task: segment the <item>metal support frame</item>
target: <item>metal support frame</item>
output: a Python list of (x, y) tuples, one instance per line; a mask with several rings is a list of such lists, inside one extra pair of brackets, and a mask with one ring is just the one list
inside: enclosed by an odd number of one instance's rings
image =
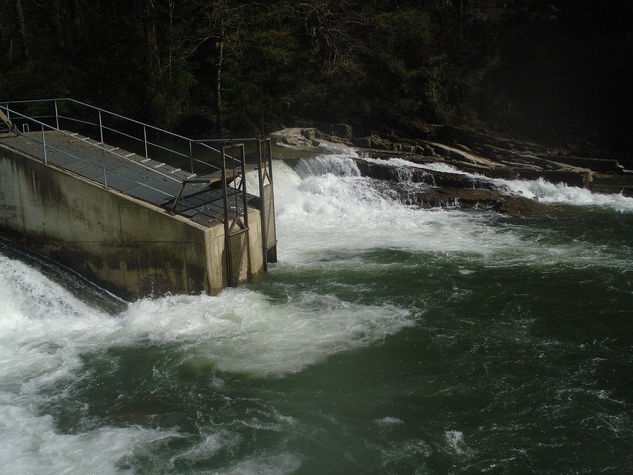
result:
[(103, 171), (104, 181), (104, 185), (106, 189), (108, 188), (107, 173), (105, 156), (104, 154), (103, 157), (102, 161), (103, 167)]
[(56, 100), (54, 101), (55, 113), (56, 129), (59, 130), (60, 130), (59, 121), (58, 102)]
[(46, 145), (46, 139), (44, 127), (42, 124), (42, 142), (43, 146), (44, 162), (47, 163), (48, 163)]
[(17, 128), (16, 127), (12, 122), (10, 118), (10, 110), (7, 106), (5, 109), (6, 110), (6, 114), (0, 110), (0, 121), (4, 122), (8, 130), (8, 131), (12, 132), (11, 131), (15, 132)]
[(143, 126), (144, 145), (145, 151), (145, 157), (149, 159), (148, 150), (147, 131), (147, 128), (144, 124)]
[[(233, 252), (230, 239), (244, 233), (246, 237), (245, 241), (247, 257), (247, 274), (250, 279), (251, 258), (250, 251), (248, 213), (248, 199), (245, 176), (246, 174), (245, 151), (243, 143), (237, 144), (231, 143), (221, 147), (223, 194), (226, 268), (227, 274), (227, 286), (236, 286), (239, 282), (239, 276), (241, 272), (243, 255), (242, 249), (239, 250), (240, 254), (237, 271), (237, 276), (234, 280), (233, 257)], [(237, 183), (237, 177), (241, 178), (240, 183), (234, 187), (234, 190), (229, 197), (229, 188), (227, 170), (231, 169), (231, 177), (234, 177), (234, 183)], [(239, 159), (227, 154), (227, 151), (239, 150)], [(242, 198), (242, 213), (240, 213), (239, 194)], [(234, 232), (232, 230), (235, 224), (241, 229)], [(232, 207), (230, 207), (230, 197), (234, 198)], [(230, 161), (231, 167), (227, 167), (227, 157)], [(239, 172), (237, 171), (239, 162)]]
[(193, 144), (192, 140), (189, 140), (189, 154), (190, 170), (192, 174), (194, 173), (193, 156)]
[[(171, 215), (175, 213), (188, 185), (194, 183), (215, 183), (221, 174), (222, 197), (224, 209), (224, 219), (227, 275), (227, 285), (232, 286), (237, 285), (242, 273), (244, 244), (248, 260), (247, 273), (250, 278), (251, 268), (247, 185), (245, 177), (246, 171), (245, 142), (257, 142), (257, 149), (260, 196), (269, 192), (271, 197), (270, 207), (261, 207), (264, 269), (268, 262), (276, 262), (276, 239), (270, 247), (269, 214), (273, 212), (272, 225), (274, 229), (274, 204), (272, 200), (272, 151), (270, 139), (250, 138), (220, 142), (216, 139), (204, 140), (195, 140), (68, 98), (56, 98), (43, 100), (0, 102), (0, 117), (10, 130), (18, 134), (20, 123), (27, 132), (32, 124), (36, 129), (41, 126), (41, 140), (44, 163), (50, 163), (49, 150), (58, 153), (67, 153), (50, 144), (50, 130), (79, 141), (104, 154), (102, 163), (103, 173), (103, 186), (109, 187), (106, 155), (110, 155), (121, 161), (125, 161), (180, 184), (177, 196), (167, 193), (163, 193), (174, 199), (167, 208)], [(187, 160), (191, 171), (191, 177), (178, 179), (151, 166), (150, 159), (150, 147), (153, 155), (155, 149), (173, 154), (178, 160)], [(135, 153), (116, 152), (117, 148), (105, 147), (104, 134), (110, 134), (136, 141), (139, 148), (143, 146), (145, 160), (135, 160), (130, 157)], [(23, 115), (12, 105), (33, 104), (49, 104), (48, 113), (38, 116)], [(82, 137), (59, 128), (63, 120), (93, 128), (88, 137)], [(151, 143), (148, 137), (150, 132), (157, 137), (186, 143), (184, 148), (166, 147), (156, 140)], [(240, 259), (233, 259), (235, 251), (231, 249), (232, 238), (242, 234), (247, 235), (240, 239)], [(109, 124), (108, 117), (127, 123), (128, 128), (121, 131)], [(129, 130), (129, 124), (139, 124), (142, 128), (142, 138), (124, 131)], [(212, 152), (221, 158), (221, 167), (210, 163), (206, 157)], [(203, 173), (198, 177), (194, 171), (200, 163), (212, 171)], [(64, 114), (65, 109), (73, 112)]]
[(103, 131), (103, 127), (102, 114), (100, 109), (98, 112), (99, 125), (99, 129), (100, 143), (104, 143)]
[[(260, 211), (262, 239), (262, 247), (264, 266), (264, 270), (268, 270), (268, 262), (274, 263), (277, 262), (277, 253), (276, 248), (277, 244), (274, 220), (275, 211), (274, 202), (274, 193), (272, 167), (272, 144), (270, 138), (258, 139), (258, 175), (260, 203)], [(271, 227), (271, 215), (273, 222)]]
[(170, 214), (175, 214), (175, 211), (179, 201), (180, 201), (186, 185), (188, 184), (187, 180), (183, 180), (182, 184), (172, 206), (170, 210)]

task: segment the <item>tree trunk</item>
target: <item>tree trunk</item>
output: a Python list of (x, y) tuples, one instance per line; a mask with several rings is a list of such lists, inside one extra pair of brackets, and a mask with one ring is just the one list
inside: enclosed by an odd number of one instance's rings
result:
[(216, 85), (216, 131), (221, 134), (223, 130), (223, 119), (222, 96), (222, 68), (224, 44), (224, 34), (225, 36), (223, 18), (220, 18), (220, 30), (217, 45), (217, 62)]
[(170, 82), (172, 79), (172, 75), (173, 53), (174, 48), (173, 41), (173, 31), (174, 27), (173, 22), (175, 4), (174, 0), (170, 0), (168, 5), (169, 11), (169, 46), (168, 69), (168, 78)]
[(18, 19), (19, 31), (20, 42), (22, 43), (21, 47), (22, 46), (24, 57), (28, 58), (29, 55), (27, 46), (24, 13), (22, 2), (21, 0), (16, 0), (15, 6)]

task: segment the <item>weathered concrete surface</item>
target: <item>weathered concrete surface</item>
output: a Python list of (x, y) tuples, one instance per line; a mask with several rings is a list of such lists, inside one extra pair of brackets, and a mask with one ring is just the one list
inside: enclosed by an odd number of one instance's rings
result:
[[(32, 251), (50, 258), (76, 271), (106, 289), (128, 300), (150, 295), (206, 292), (216, 295), (226, 284), (225, 245), (223, 225), (203, 226), (181, 216), (171, 216), (164, 210), (35, 159), (27, 155), (0, 144), (0, 236)], [(257, 210), (249, 209), (250, 264), (245, 252), (245, 245), (236, 246), (244, 253), (238, 270), (241, 281), (263, 270), (260, 217)]]

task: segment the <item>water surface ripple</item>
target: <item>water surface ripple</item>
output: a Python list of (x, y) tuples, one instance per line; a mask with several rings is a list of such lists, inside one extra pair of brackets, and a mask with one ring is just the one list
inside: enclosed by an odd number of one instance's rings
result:
[(275, 164), (279, 262), (266, 276), (237, 289), (229, 289), (216, 296), (172, 296), (141, 300), (124, 306), (75, 278), (4, 247), (0, 249), (0, 465), (6, 473), (500, 473), (624, 473), (633, 471), (633, 246), (633, 207), (624, 197), (599, 195), (543, 182), (510, 182), (503, 185), (519, 194), (562, 206), (557, 218), (543, 217), (520, 220), (482, 210), (420, 209), (394, 201), (377, 182), (359, 176), (349, 151), (341, 150), (314, 159)]

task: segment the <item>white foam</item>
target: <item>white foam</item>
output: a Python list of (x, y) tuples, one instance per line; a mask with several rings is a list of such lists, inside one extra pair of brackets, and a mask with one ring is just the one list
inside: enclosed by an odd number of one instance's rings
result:
[(36, 271), (19, 262), (0, 256), (0, 330), (0, 388), (16, 388), (22, 392), (35, 393), (42, 387), (62, 378), (70, 376), (82, 364), (79, 357), (80, 353), (102, 343), (120, 326), (115, 319), (84, 304), (68, 292)]
[(31, 268), (19, 262), (0, 256), (0, 465), (9, 473), (114, 473), (118, 471), (117, 462), (127, 454), (131, 454), (137, 445), (148, 444), (174, 434), (139, 428), (104, 428), (76, 435), (60, 434), (55, 427), (52, 417), (34, 413), (35, 408), (48, 397), (55, 397), (42, 391), (61, 380), (76, 378), (82, 366), (80, 355), (107, 343), (120, 326), (114, 318), (94, 310)]
[(189, 351), (214, 363), (220, 370), (252, 373), (256, 376), (280, 375), (299, 371), (334, 353), (372, 344), (414, 322), (409, 312), (390, 305), (368, 306), (344, 302), (333, 296), (306, 292), (290, 296), (287, 302), (276, 305), (260, 294), (246, 289), (227, 289), (218, 296), (182, 296), (143, 300), (131, 305), (124, 315), (125, 334), (158, 342), (185, 342)]
[[(106, 427), (78, 434), (60, 434), (51, 416), (38, 414), (37, 407), (46, 407), (47, 398), (60, 397), (64, 381), (74, 381), (86, 375), (83, 357), (113, 347), (134, 346), (140, 343), (173, 344), (182, 349), (182, 359), (201, 358), (222, 371), (247, 373), (255, 377), (280, 376), (299, 371), (337, 353), (371, 345), (415, 323), (416, 315), (392, 305), (365, 305), (307, 291), (292, 291), (285, 302), (274, 301), (248, 288), (228, 289), (217, 296), (175, 296), (137, 301), (119, 316), (97, 311), (27, 265), (0, 255), (0, 465), (16, 473), (112, 473), (118, 470), (122, 459), (139, 447), (175, 437), (175, 433), (135, 427), (122, 428)], [(279, 270), (293, 266), (314, 266), (330, 254), (362, 266), (362, 252), (373, 249), (394, 249), (433, 253), (463, 253), (484, 258), (500, 256), (505, 264), (510, 260), (547, 262), (584, 259), (594, 263), (597, 251), (577, 243), (549, 248), (525, 238), (512, 228), (491, 225), (496, 219), (487, 215), (443, 210), (420, 210), (385, 198), (377, 194), (372, 181), (358, 176), (347, 158), (335, 154), (311, 164), (304, 179), (283, 162), (274, 162), (280, 262)], [(301, 464), (294, 455), (246, 459), (228, 471), (292, 471)], [(219, 433), (206, 439), (183, 458), (205, 452), (213, 453), (232, 443)], [(429, 448), (422, 442), (410, 440), (392, 453), (426, 454)], [(222, 386), (219, 376), (209, 383)], [(383, 418), (382, 423), (397, 423)]]
[(330, 155), (320, 155), (310, 159), (301, 159), (297, 161), (294, 169), (302, 178), (331, 174), (338, 176), (360, 176), (360, 172), (355, 162), (349, 154), (332, 154)]
[(415, 163), (399, 158), (392, 158), (387, 160), (368, 158), (366, 157), (362, 160), (398, 168), (417, 168), (448, 173), (461, 174), (480, 180), (485, 180), (498, 185), (502, 192), (509, 192), (513, 194), (545, 203), (554, 203), (578, 206), (594, 206), (608, 208), (620, 212), (633, 212), (633, 198), (624, 196), (620, 194), (611, 194), (595, 193), (587, 189), (567, 185), (563, 183), (551, 183), (542, 178), (535, 180), (512, 180), (488, 178), (482, 175), (464, 172), (446, 163), (440, 162), (423, 164)]
[[(364, 251), (379, 249), (403, 250), (418, 253), (461, 253), (493, 261), (500, 259), (506, 264), (513, 260), (518, 263), (541, 262), (589, 262), (599, 257), (600, 250), (577, 242), (548, 247), (527, 237), (522, 230), (500, 224), (496, 216), (489, 214), (436, 208), (429, 210), (403, 204), (377, 192), (375, 181), (350, 174), (336, 174), (329, 172), (307, 176), (302, 181), (285, 163), (276, 167), (289, 181), (275, 181), (279, 191), (276, 199), (277, 225), (280, 263), (284, 265), (303, 266), (316, 266), (319, 262), (330, 260), (329, 256), (346, 254), (349, 259), (358, 260)], [(329, 160), (337, 160), (332, 155)]]
[(533, 180), (508, 180), (494, 179), (493, 182), (506, 187), (514, 194), (546, 203), (556, 203), (580, 206), (595, 206), (613, 209), (619, 212), (633, 212), (633, 198), (624, 196), (620, 194), (606, 194), (594, 193), (587, 189), (567, 185), (563, 183), (553, 184), (543, 179)]
[(59, 379), (70, 376), (82, 366), (80, 354), (116, 345), (133, 345), (139, 341), (168, 342), (186, 342), (196, 348), (199, 354), (207, 357), (223, 370), (249, 372), (260, 375), (279, 374), (297, 371), (333, 353), (372, 343), (412, 323), (409, 312), (389, 305), (367, 306), (341, 301), (337, 297), (306, 292), (291, 295), (287, 302), (275, 304), (261, 294), (244, 288), (229, 289), (217, 296), (176, 296), (138, 301), (117, 317), (102, 313), (80, 302), (65, 290), (23, 264), (0, 256), (0, 296), (2, 304), (0, 308), (0, 376), (3, 386), (33, 393)]
[(473, 175), (458, 169), (444, 162), (417, 163), (404, 159), (398, 157), (394, 157), (386, 160), (384, 159), (378, 159), (370, 157), (362, 157), (362, 160), (372, 163), (399, 168), (404, 167), (416, 168), (434, 171), (464, 175), (469, 175), (474, 177), (478, 177), (477, 175)]
[(107, 427), (78, 434), (61, 434), (55, 429), (52, 417), (47, 415), (41, 416), (34, 415), (30, 410), (10, 403), (4, 394), (0, 399), (0, 465), (5, 473), (33, 474), (50, 473), (90, 473), (109, 474), (120, 473), (119, 462), (125, 457), (134, 453), (139, 448), (178, 436), (173, 432), (144, 429), (139, 427), (119, 428)]
[(337, 143), (326, 141), (320, 142), (319, 147), (328, 151), (332, 153), (342, 154), (348, 156), (353, 156), (358, 157), (358, 152), (355, 147), (351, 147), (341, 143)]
[[(64, 289), (22, 263), (0, 256), (0, 466), (11, 468), (14, 473), (72, 472), (77, 473), (114, 473), (121, 459), (137, 448), (178, 434), (141, 428), (105, 428), (73, 435), (59, 433), (51, 416), (36, 414), (37, 407), (46, 407), (47, 401), (65, 396), (62, 381), (74, 381), (86, 375), (82, 356), (114, 347), (152, 343), (180, 344), (183, 362), (192, 357), (205, 359), (222, 371), (245, 372), (257, 377), (283, 375), (301, 370), (335, 353), (373, 344), (413, 323), (414, 317), (410, 312), (390, 305), (370, 306), (342, 301), (334, 296), (303, 292), (290, 295), (287, 302), (274, 303), (261, 294), (244, 288), (227, 290), (218, 296), (176, 296), (137, 301), (119, 316), (112, 316), (89, 307)], [(291, 467), (296, 465), (296, 459), (292, 458), (243, 461), (237, 468)], [(230, 442), (212, 437), (187, 455), (195, 458), (197, 451), (213, 451)], [(292, 424), (292, 420), (284, 420), (279, 424)], [(216, 377), (211, 384), (222, 384)]]
[(171, 458), (169, 462), (173, 465), (180, 461), (185, 461), (189, 460), (194, 462), (203, 458), (208, 458), (215, 455), (223, 450), (231, 450), (237, 448), (241, 442), (241, 438), (239, 434), (224, 429), (206, 436), (202, 441), (185, 451)]
[(375, 421), (378, 425), (385, 426), (391, 426), (404, 424), (404, 421), (398, 418), (394, 417), (387, 416), (385, 417), (380, 419), (376, 419)]
[(458, 455), (472, 455), (472, 450), (467, 445), (464, 440), (464, 436), (462, 432), (454, 430), (450, 430), (445, 432), (445, 438), (449, 451)]

